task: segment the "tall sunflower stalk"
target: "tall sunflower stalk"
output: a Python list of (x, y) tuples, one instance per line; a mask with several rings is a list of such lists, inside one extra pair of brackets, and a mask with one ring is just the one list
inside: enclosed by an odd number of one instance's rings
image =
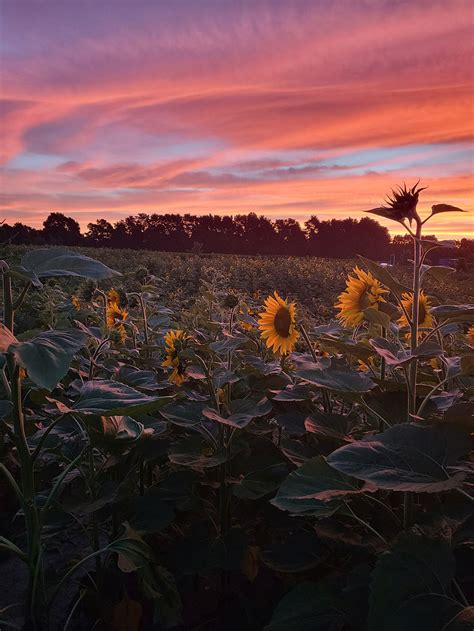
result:
[[(420, 301), (422, 297), (421, 282), (423, 261), (426, 255), (422, 251), (422, 232), (424, 224), (437, 214), (445, 212), (463, 211), (456, 207), (444, 204), (433, 205), (429, 216), (422, 220), (417, 211), (419, 195), (426, 187), (418, 187), (419, 181), (411, 188), (405, 186), (392, 190), (392, 195), (386, 199), (386, 205), (367, 211), (373, 214), (397, 221), (404, 227), (412, 239), (414, 252), (411, 305), (411, 313), (400, 299), (399, 303), (410, 330), (410, 351), (413, 356), (420, 340)], [(418, 362), (417, 358), (413, 357), (409, 367), (407, 379), (408, 392), (407, 421), (412, 421), (417, 412), (417, 384)], [(404, 492), (404, 527), (410, 526), (412, 518), (412, 512), (413, 498), (411, 492)], [(414, 221), (414, 229), (411, 228)]]

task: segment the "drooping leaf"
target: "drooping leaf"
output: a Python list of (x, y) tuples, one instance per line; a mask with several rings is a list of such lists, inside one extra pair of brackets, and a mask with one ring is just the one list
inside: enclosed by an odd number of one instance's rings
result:
[(320, 584), (306, 581), (299, 584), (288, 592), (278, 604), (273, 613), (270, 623), (264, 627), (264, 631), (328, 631), (328, 629), (341, 630), (343, 622), (343, 614), (334, 608), (334, 600), (329, 593), (322, 588)]
[(79, 398), (72, 408), (74, 412), (86, 415), (110, 416), (140, 414), (149, 413), (158, 410), (174, 399), (170, 396), (163, 397), (146, 395), (124, 384), (109, 380), (95, 380), (84, 383), (81, 389)]
[(387, 364), (391, 366), (406, 366), (416, 360), (423, 360), (438, 357), (443, 354), (443, 350), (436, 342), (430, 341), (422, 341), (413, 352), (401, 350), (387, 339), (378, 337), (370, 339), (370, 343), (376, 353), (385, 359)]
[(229, 456), (226, 449), (219, 449), (215, 450), (194, 436), (188, 439), (182, 440), (172, 446), (168, 454), (169, 460), (175, 464), (192, 468), (198, 470), (214, 467), (228, 460)]
[(326, 501), (360, 492), (363, 486), (361, 482), (336, 470), (327, 464), (323, 456), (318, 456), (307, 461), (289, 475), (280, 487), (275, 497), (271, 503), (282, 510), (294, 511), (295, 502), (309, 500)]
[(390, 315), (381, 310), (373, 307), (369, 307), (363, 310), (364, 316), (366, 320), (372, 324), (380, 325), (383, 328), (388, 330), (390, 326)]
[(320, 563), (323, 555), (323, 547), (318, 537), (314, 532), (302, 531), (298, 531), (289, 534), (283, 542), (271, 544), (264, 549), (262, 555), (263, 562), (276, 572), (293, 573), (306, 571), (314, 567)]
[(282, 464), (274, 464), (256, 471), (250, 472), (242, 477), (237, 483), (232, 486), (232, 491), (235, 496), (244, 499), (259, 499), (276, 490), (280, 485), (282, 481), (288, 474), (288, 469), (286, 465)]
[(204, 406), (203, 402), (195, 401), (183, 401), (169, 405), (168, 405), (160, 410), (160, 414), (166, 419), (177, 426), (186, 427), (192, 427), (198, 425), (202, 422), (202, 413)]
[(371, 260), (359, 255), (358, 257), (364, 264), (372, 275), (384, 285), (393, 292), (393, 294), (400, 298), (404, 292), (411, 291), (408, 287), (402, 284), (392, 276), (388, 269)]
[(30, 251), (23, 255), (21, 261), (21, 265), (24, 269), (35, 273), (38, 278), (57, 276), (77, 276), (96, 280), (100, 280), (120, 275), (120, 273), (111, 269), (102, 263), (94, 259), (74, 251), (63, 248), (51, 248)]
[(463, 428), (447, 425), (425, 425), (414, 423), (403, 423), (392, 427), (384, 432), (339, 448), (327, 457), (327, 462), (338, 471), (373, 484), (379, 488), (403, 491), (428, 492), (437, 492), (460, 486), (467, 473), (455, 468), (459, 460), (470, 451), (469, 433)]
[(365, 343), (357, 342), (350, 339), (341, 339), (327, 335), (319, 337), (319, 343), (322, 350), (330, 352), (341, 352), (348, 356), (354, 357), (363, 361), (367, 361), (374, 354), (372, 348)]
[(320, 437), (342, 442), (351, 442), (352, 439), (347, 432), (350, 419), (347, 415), (327, 413), (316, 410), (304, 420), (305, 430)]
[(439, 320), (452, 319), (465, 319), (465, 321), (471, 321), (474, 317), (474, 305), (470, 304), (456, 304), (452, 305), (449, 304), (445, 305), (432, 306), (429, 312)]
[(73, 329), (65, 331), (47, 331), (38, 335), (29, 341), (14, 343), (9, 347), (9, 351), (13, 353), (18, 364), (26, 370), (30, 379), (39, 386), (51, 391), (68, 372), (73, 357), (84, 344), (87, 337), (81, 332)]
[(444, 596), (454, 576), (455, 564), (448, 542), (441, 539), (430, 539), (414, 532), (403, 532), (392, 549), (381, 556), (374, 571), (370, 597), (369, 631), (379, 631), (383, 629), (388, 631), (409, 630), (431, 631), (443, 628), (443, 621), (438, 619), (434, 627), (424, 625), (423, 620), (433, 620), (430, 616), (430, 607), (426, 608), (421, 617), (416, 616), (416, 620), (423, 626), (405, 626), (401, 621), (411, 624), (410, 617), (399, 613), (405, 608), (411, 610), (415, 620), (416, 602), (414, 598), (422, 596)]
[(454, 206), (446, 204), (437, 204), (432, 206), (432, 215), (434, 215), (447, 212), (467, 212), (455, 206)]
[(222, 424), (241, 429), (247, 426), (251, 422), (255, 415), (243, 412), (239, 412), (231, 415), (227, 417), (224, 417), (218, 413), (215, 409), (209, 407), (205, 407), (202, 411), (203, 416), (209, 419), (217, 422)]
[(431, 276), (438, 282), (444, 282), (447, 276), (452, 273), (456, 271), (456, 269), (451, 267), (445, 266), (436, 266), (422, 265), (421, 270), (421, 279), (427, 274)]
[(116, 443), (121, 444), (127, 444), (132, 443), (141, 438), (144, 432), (144, 428), (143, 424), (128, 416), (102, 416), (92, 427), (97, 439), (104, 443), (112, 444)]
[(325, 369), (313, 368), (307, 368), (296, 371), (297, 376), (319, 387), (345, 393), (362, 393), (367, 392), (374, 388), (375, 384), (366, 374), (348, 369), (330, 367)]
[(43, 283), (39, 279), (35, 272), (20, 265), (15, 265), (10, 268), (9, 272), (11, 276), (27, 282), (32, 284), (35, 288), (40, 289), (43, 287)]
[(148, 370), (141, 370), (129, 365), (124, 365), (119, 368), (116, 374), (118, 380), (137, 389), (149, 392), (153, 392), (169, 388), (169, 382), (158, 382), (155, 371)]
[(283, 390), (277, 391), (273, 399), (274, 401), (291, 402), (310, 400), (314, 396), (310, 390), (307, 386), (301, 385), (288, 385)]

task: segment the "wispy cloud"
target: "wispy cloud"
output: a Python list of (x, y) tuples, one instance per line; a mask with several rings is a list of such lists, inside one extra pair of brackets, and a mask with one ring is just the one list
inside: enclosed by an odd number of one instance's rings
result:
[[(430, 187), (424, 198), (431, 203), (446, 201), (472, 209), (473, 175), (472, 151), (473, 103), (472, 2), (463, 0), (447, 3), (442, 0), (399, 1), (271, 2), (184, 1), (165, 3), (112, 1), (69, 3), (49, 1), (3, 3), (0, 60), (2, 65), (0, 155), (3, 164), (1, 214), (10, 221), (22, 219), (38, 224), (51, 209), (75, 215), (83, 225), (100, 214), (115, 219), (134, 211), (240, 212), (253, 209), (274, 216), (359, 216), (363, 208), (378, 204), (386, 189), (399, 181), (421, 177)], [(440, 218), (439, 233), (465, 234), (472, 229), (468, 219), (453, 222)]]

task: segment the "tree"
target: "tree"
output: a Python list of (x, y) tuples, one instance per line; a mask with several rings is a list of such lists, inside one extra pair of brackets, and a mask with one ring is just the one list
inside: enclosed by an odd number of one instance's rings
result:
[(113, 239), (114, 229), (111, 223), (104, 219), (99, 219), (94, 223), (88, 223), (88, 232), (84, 235), (87, 245), (98, 247), (110, 245)]
[(81, 239), (80, 227), (78, 222), (72, 218), (66, 216), (62, 213), (56, 212), (52, 212), (43, 223), (43, 235), (47, 243), (57, 245), (78, 245)]

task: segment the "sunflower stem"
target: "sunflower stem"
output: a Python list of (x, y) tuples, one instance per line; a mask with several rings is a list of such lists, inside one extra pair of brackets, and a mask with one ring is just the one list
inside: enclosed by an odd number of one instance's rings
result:
[[(310, 339), (306, 330), (302, 323), (300, 323), (299, 327), (303, 337), (313, 359), (314, 363), (318, 363), (318, 359), (315, 352)], [(331, 404), (329, 395), (326, 389), (322, 388), (323, 405), (326, 413), (331, 413)]]

